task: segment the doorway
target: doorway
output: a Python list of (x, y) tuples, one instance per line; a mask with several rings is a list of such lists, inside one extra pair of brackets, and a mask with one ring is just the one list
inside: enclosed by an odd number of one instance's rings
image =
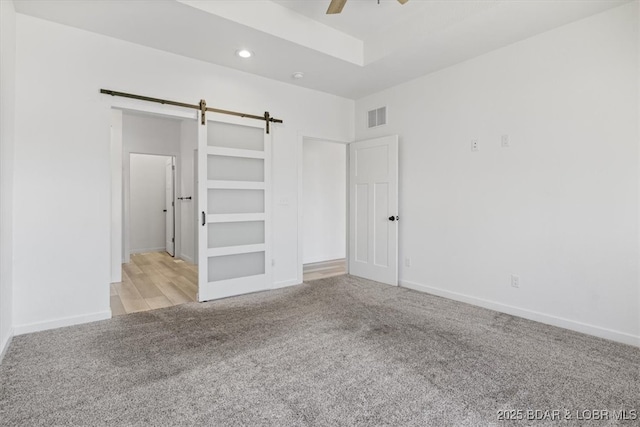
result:
[(173, 156), (146, 154), (130, 153), (129, 169), (129, 254), (136, 254), (150, 252), (165, 252), (173, 258), (175, 254), (174, 246), (175, 242), (175, 189), (175, 160)]
[(184, 117), (137, 111), (113, 109), (111, 118), (112, 170), (112, 280), (110, 288), (110, 301), (113, 316), (168, 307), (197, 300), (198, 271), (194, 261), (195, 246), (194, 199), (195, 189), (193, 155), (197, 140), (194, 130), (196, 121), (194, 117)]
[(308, 281), (346, 274), (347, 268), (347, 145), (340, 143), (317, 139), (304, 138), (302, 144), (302, 246), (303, 280)]

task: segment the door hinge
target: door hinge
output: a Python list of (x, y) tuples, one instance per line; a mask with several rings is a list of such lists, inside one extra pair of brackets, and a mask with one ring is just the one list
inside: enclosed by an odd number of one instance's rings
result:
[(176, 242), (175, 241), (175, 240), (172, 236), (172, 243)]
[(175, 170), (175, 165), (172, 165), (172, 170)]
[(175, 205), (174, 203), (176, 203), (172, 201), (172, 207), (176, 206)]

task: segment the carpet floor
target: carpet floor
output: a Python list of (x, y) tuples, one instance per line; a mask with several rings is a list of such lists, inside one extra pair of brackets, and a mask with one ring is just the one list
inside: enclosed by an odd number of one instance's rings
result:
[[(0, 367), (0, 426), (108, 425), (119, 426), (236, 426), (245, 425), (276, 426), (374, 426), (595, 425), (638, 425), (638, 420), (615, 421), (613, 411), (625, 410), (629, 420), (640, 410), (640, 349), (401, 288), (396, 288), (348, 276), (320, 280), (295, 287), (205, 303), (194, 303), (118, 317), (109, 320), (15, 337)], [(562, 420), (527, 421), (527, 410), (561, 410)], [(589, 421), (595, 410), (611, 411), (606, 420)], [(501, 410), (510, 414), (523, 421), (500, 421)], [(563, 420), (567, 410), (572, 420)]]

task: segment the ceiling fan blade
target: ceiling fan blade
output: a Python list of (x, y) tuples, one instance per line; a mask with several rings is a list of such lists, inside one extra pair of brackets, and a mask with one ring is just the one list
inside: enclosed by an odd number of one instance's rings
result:
[(399, 3), (403, 5), (409, 1), (407, 0), (398, 0)]
[(341, 13), (342, 10), (347, 0), (332, 0), (330, 4), (326, 13), (327, 14), (336, 14)]

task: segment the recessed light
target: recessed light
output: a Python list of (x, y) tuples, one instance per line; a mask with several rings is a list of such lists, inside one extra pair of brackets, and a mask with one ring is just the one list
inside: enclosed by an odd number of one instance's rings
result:
[(240, 57), (244, 59), (250, 58), (253, 54), (251, 51), (244, 49), (236, 51), (236, 54)]
[(304, 77), (304, 73), (302, 72), (296, 72), (292, 74), (292, 78), (297, 79), (302, 79)]

